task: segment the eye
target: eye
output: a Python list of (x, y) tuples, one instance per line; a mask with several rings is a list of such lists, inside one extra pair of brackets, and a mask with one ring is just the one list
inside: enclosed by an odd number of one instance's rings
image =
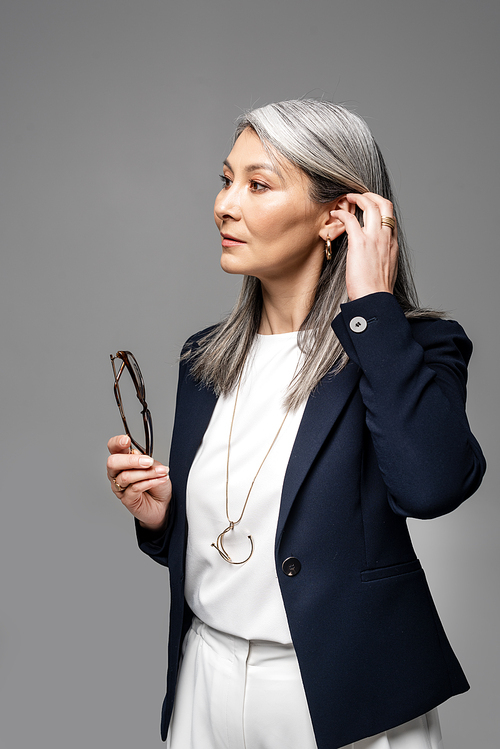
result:
[(219, 176), (223, 184), (223, 188), (227, 188), (231, 186), (232, 181), (230, 178), (223, 174), (220, 174)]
[(262, 192), (268, 189), (268, 186), (262, 183), (258, 182), (254, 180), (250, 180), (250, 189), (251, 191), (256, 193), (258, 192)]

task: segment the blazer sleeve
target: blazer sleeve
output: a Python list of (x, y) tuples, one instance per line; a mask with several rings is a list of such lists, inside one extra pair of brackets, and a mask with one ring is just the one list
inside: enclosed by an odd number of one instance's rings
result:
[(332, 326), (347, 354), (361, 369), (360, 390), (366, 409), (366, 422), (372, 438), (379, 466), (389, 493), (390, 505), (397, 514), (425, 519), (434, 517), (450, 512), (476, 491), (481, 482), (486, 466), (483, 454), (469, 427), (465, 411), (467, 366), (472, 350), (472, 345), (460, 325), (454, 321), (426, 318), (407, 319), (393, 294), (380, 292), (343, 304)]
[(170, 513), (167, 527), (160, 532), (151, 531), (141, 526), (136, 518), (135, 521), (135, 527), (138, 544), (141, 550), (160, 564), (168, 567), (168, 551), (173, 523), (172, 512)]

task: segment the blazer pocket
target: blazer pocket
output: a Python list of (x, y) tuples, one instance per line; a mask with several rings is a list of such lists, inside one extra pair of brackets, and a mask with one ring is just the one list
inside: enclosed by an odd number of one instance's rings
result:
[(416, 572), (422, 570), (420, 560), (416, 559), (412, 561), (394, 565), (373, 569), (361, 571), (361, 578), (362, 582), (370, 582), (389, 578)]

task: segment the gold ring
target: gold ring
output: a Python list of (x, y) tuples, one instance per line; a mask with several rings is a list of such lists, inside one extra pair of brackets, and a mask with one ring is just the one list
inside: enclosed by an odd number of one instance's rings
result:
[(394, 218), (389, 216), (382, 216), (381, 219), (381, 225), (383, 226), (387, 226), (391, 228), (391, 230), (394, 230), (396, 226), (396, 222)]
[(119, 492), (124, 492), (126, 488), (121, 487), (121, 486), (114, 478), (112, 479)]

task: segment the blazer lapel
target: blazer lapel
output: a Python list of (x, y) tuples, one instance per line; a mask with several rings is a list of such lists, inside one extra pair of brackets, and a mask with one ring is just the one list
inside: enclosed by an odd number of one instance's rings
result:
[(171, 464), (175, 467), (175, 476), (171, 476), (175, 483), (180, 503), (184, 505), (188, 474), (209, 423), (218, 398), (213, 391), (194, 382), (191, 378), (187, 378), (182, 395), (182, 408), (178, 410), (172, 441), (170, 459)]
[(361, 370), (354, 362), (350, 361), (340, 373), (336, 375), (327, 374), (318, 387), (309, 397), (291, 454), (284, 480), (276, 538), (278, 544), (291, 507), (299, 489), (307, 474), (317, 454), (343, 409), (350, 395), (360, 378)]

